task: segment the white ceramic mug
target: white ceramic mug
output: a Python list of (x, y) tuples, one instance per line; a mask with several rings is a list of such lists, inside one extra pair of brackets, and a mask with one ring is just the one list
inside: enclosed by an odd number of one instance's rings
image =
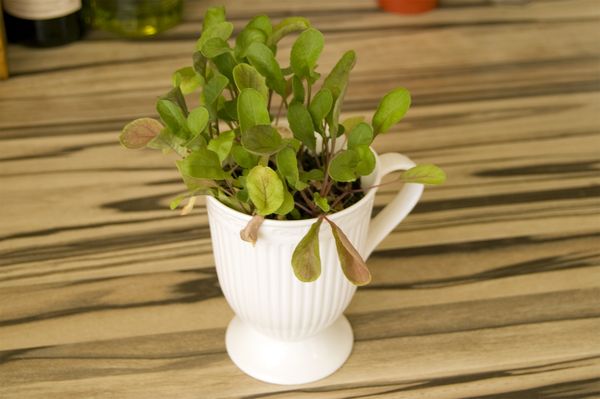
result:
[[(345, 277), (341, 269), (330, 227), (326, 222), (322, 224), (319, 236), (322, 274), (315, 282), (305, 283), (296, 279), (291, 266), (291, 259), (294, 249), (316, 219), (292, 221), (265, 220), (259, 229), (258, 240), (254, 246), (240, 239), (240, 232), (252, 217), (233, 210), (212, 197), (207, 197), (207, 208), (217, 273), (220, 285), (226, 298), (236, 315), (227, 328), (226, 343), (228, 354), (237, 366), (252, 377), (271, 383), (284, 384), (308, 383), (326, 377), (343, 365), (352, 350), (353, 334), (349, 323), (343, 314), (357, 289)], [(422, 184), (405, 184), (397, 195), (375, 218), (370, 219), (377, 187), (371, 188), (361, 200), (347, 209), (327, 216), (341, 228), (365, 260), (379, 243), (402, 221), (418, 202), (423, 190)], [(396, 152), (378, 156), (374, 173), (361, 179), (362, 187), (376, 186), (390, 172), (408, 169), (416, 165), (408, 158)]]

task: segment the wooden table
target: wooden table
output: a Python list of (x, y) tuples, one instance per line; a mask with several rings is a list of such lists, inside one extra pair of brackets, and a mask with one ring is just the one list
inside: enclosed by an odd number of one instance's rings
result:
[[(428, 189), (413, 214), (386, 239), (369, 260), (375, 281), (359, 290), (347, 312), (356, 334), (355, 350), (346, 365), (332, 377), (307, 386), (274, 386), (255, 381), (236, 369), (224, 351), (224, 330), (232, 314), (218, 287), (204, 208), (185, 218), (167, 209), (168, 200), (183, 189), (172, 162), (151, 151), (125, 152), (116, 141), (120, 127), (133, 118), (153, 115), (153, 100), (168, 89), (171, 70), (187, 65), (207, 1), (189, 2), (184, 23), (156, 41), (127, 42), (94, 32), (87, 40), (58, 49), (34, 50), (16, 46), (8, 48), (13, 78), (0, 84), (0, 398), (26, 398), (386, 398), (579, 398), (600, 396), (600, 307), (599, 128), (600, 124), (599, 69), (600, 7), (597, 0), (509, 1), (447, 0), (438, 10), (424, 15), (405, 17), (379, 12), (369, 0), (290, 1), (229, 1), (229, 14), (238, 28), (254, 13), (267, 12), (275, 20), (294, 13), (304, 15), (325, 32), (327, 45), (320, 67), (327, 71), (343, 51), (354, 47), (359, 57), (348, 95), (347, 115), (371, 113), (379, 97), (393, 87), (404, 85), (414, 94), (414, 106), (403, 124), (375, 141), (378, 151), (402, 151), (420, 162), (437, 162), (450, 176), (446, 186)], [(387, 202), (398, 186), (386, 186), (377, 197), (378, 207)]]

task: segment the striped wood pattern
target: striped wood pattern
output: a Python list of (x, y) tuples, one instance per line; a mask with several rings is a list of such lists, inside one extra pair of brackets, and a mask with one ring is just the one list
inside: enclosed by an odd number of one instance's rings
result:
[[(370, 286), (359, 289), (347, 312), (357, 338), (354, 354), (340, 371), (328, 379), (303, 387), (277, 387), (254, 381), (237, 370), (224, 353), (224, 328), (232, 315), (217, 285), (204, 208), (184, 219), (165, 209), (169, 199), (182, 189), (171, 161), (149, 151), (128, 154), (117, 145), (117, 131), (127, 120), (152, 114), (154, 98), (168, 88), (170, 71), (187, 64), (203, 8), (217, 1), (189, 1), (184, 23), (156, 41), (126, 42), (95, 32), (87, 40), (63, 48), (39, 50), (10, 46), (11, 78), (0, 85), (0, 397), (7, 398), (333, 398), (379, 397), (384, 398), (583, 398), (600, 396), (600, 267), (598, 199), (600, 96), (599, 64), (600, 10), (597, 0), (538, 0), (499, 2), (488, 0), (444, 0), (440, 9), (422, 16), (402, 17), (379, 12), (369, 0), (300, 1), (240, 0), (226, 2), (237, 29), (256, 12), (268, 12), (275, 20), (291, 14), (304, 14), (326, 33), (327, 50), (320, 65), (328, 69), (345, 49), (356, 48), (359, 59), (348, 94), (347, 115), (369, 114), (384, 91), (403, 84), (414, 93), (414, 106), (403, 124), (376, 140), (377, 151), (403, 151), (419, 162), (438, 162), (451, 177), (445, 186), (428, 190), (412, 215), (385, 240), (368, 262), (375, 278)], [(376, 199), (376, 208), (387, 203), (398, 186), (384, 186)]]

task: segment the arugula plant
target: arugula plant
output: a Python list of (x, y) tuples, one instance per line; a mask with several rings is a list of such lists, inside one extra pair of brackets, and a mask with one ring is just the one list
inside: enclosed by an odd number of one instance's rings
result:
[[(171, 209), (177, 208), (183, 200), (189, 199), (182, 213), (190, 212), (197, 195), (211, 195), (233, 209), (253, 216), (240, 238), (255, 243), (260, 225), (265, 218), (284, 220), (317, 218), (293, 253), (292, 266), (297, 278), (305, 282), (315, 281), (321, 273), (319, 250), (319, 231), (324, 219), (331, 227), (343, 272), (356, 285), (368, 284), (371, 277), (363, 259), (342, 231), (326, 216), (346, 208), (361, 199), (368, 188), (360, 188), (360, 178), (374, 171), (376, 161), (370, 146), (375, 136), (385, 133), (403, 118), (412, 102), (409, 92), (403, 88), (394, 89), (382, 98), (369, 124), (362, 116), (339, 121), (350, 73), (356, 62), (356, 52), (347, 50), (323, 80), (317, 70), (317, 63), (324, 46), (324, 36), (303, 17), (290, 17), (274, 25), (266, 14), (252, 18), (232, 42), (233, 25), (227, 21), (223, 6), (206, 10), (201, 34), (192, 57), (192, 65), (176, 70), (172, 77), (173, 88), (156, 102), (156, 108), (161, 121), (150, 118), (137, 119), (125, 126), (119, 139), (126, 148), (146, 147), (174, 153), (181, 157), (176, 163), (188, 191), (171, 201)], [(410, 183), (439, 184), (445, 180), (445, 173), (433, 164), (417, 166), (403, 173), (401, 179)], [(289, 65), (281, 66), (275, 57), (280, 39), (291, 34), (296, 35), (289, 57)], [(199, 96), (200, 104), (190, 110), (185, 99)], [(288, 123), (282, 123), (284, 112)]]

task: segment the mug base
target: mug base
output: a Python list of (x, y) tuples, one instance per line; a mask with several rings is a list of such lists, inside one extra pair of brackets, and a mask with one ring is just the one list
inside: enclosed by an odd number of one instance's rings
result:
[(226, 348), (231, 359), (242, 371), (254, 378), (268, 383), (284, 385), (301, 384), (317, 381), (328, 376), (333, 373), (343, 365), (351, 353), (354, 339), (352, 329), (346, 317), (342, 315), (331, 326), (317, 334), (304, 340), (291, 342), (277, 340), (260, 333), (236, 316), (229, 323), (226, 334)]

